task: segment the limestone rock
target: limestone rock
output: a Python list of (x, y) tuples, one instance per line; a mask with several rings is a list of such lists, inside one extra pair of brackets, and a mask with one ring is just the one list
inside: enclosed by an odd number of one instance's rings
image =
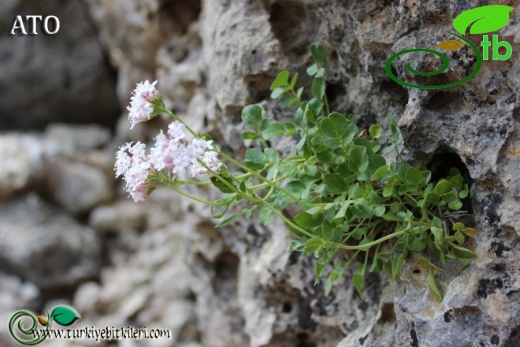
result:
[(74, 214), (83, 214), (91, 210), (97, 206), (110, 201), (113, 199), (112, 180), (108, 178), (106, 173), (94, 167), (72, 160), (62, 157), (58, 157), (50, 160), (48, 167), (48, 184), (53, 198), (57, 202), (64, 208)]
[(0, 226), (0, 264), (3, 271), (18, 275), (24, 279), (32, 282), (42, 289), (62, 288), (75, 285), (79, 282), (96, 276), (99, 267), (100, 245), (98, 238), (93, 230), (82, 226), (64, 214), (49, 206), (35, 195), (30, 195), (20, 199), (4, 204), (0, 208), (0, 218), (2, 222)]
[(138, 230), (143, 228), (146, 216), (144, 211), (141, 206), (138, 205), (129, 200), (124, 200), (115, 204), (106, 206), (101, 206), (97, 208), (91, 213), (89, 223), (92, 227), (111, 232), (116, 232), (120, 230), (125, 231), (128, 229), (133, 229)]
[(33, 185), (42, 179), (44, 171), (44, 157), (45, 151), (43, 142), (40, 136), (25, 134), (6, 134), (0, 136), (0, 153), (2, 153), (2, 159), (0, 163), (0, 201), (18, 192), (26, 189)]
[(64, 3), (58, 0), (51, 0), (44, 3), (22, 0), (13, 0), (3, 4), (0, 13), (0, 22), (4, 23), (1, 32), (8, 33), (16, 15), (54, 15), (60, 19), (60, 31), (55, 35), (44, 35), (39, 23), (37, 29), (38, 35), (19, 36), (1, 35), (0, 58), (2, 62), (2, 73), (0, 77), (0, 86), (3, 96), (0, 102), (0, 129), (24, 128), (41, 129), (51, 121), (82, 122), (98, 122), (109, 125), (113, 123), (118, 112), (118, 106), (114, 88), (114, 79), (105, 61), (103, 52), (96, 36), (95, 30), (79, 0)]

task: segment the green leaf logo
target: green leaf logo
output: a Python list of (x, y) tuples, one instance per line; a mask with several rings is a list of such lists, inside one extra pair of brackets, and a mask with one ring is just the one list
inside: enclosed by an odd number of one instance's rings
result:
[(75, 322), (76, 320), (80, 318), (78, 313), (73, 309), (69, 307), (65, 306), (56, 306), (52, 311), (50, 316), (54, 321), (63, 326), (69, 326)]
[(456, 30), (463, 35), (465, 35), (467, 28), (471, 26), (470, 30), (470, 34), (483, 34), (495, 31), (500, 29), (507, 25), (510, 17), (509, 14), (514, 8), (509, 6), (501, 5), (490, 5), (475, 8), (464, 12), (457, 16), (453, 21), (453, 25)]

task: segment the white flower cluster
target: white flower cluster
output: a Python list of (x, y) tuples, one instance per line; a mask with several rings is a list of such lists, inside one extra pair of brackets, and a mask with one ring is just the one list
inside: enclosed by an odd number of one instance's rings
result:
[(186, 139), (183, 123), (174, 122), (169, 125), (167, 133), (160, 132), (156, 138), (155, 142), (148, 155), (145, 154), (146, 146), (139, 142), (133, 145), (128, 143), (121, 147), (116, 155), (116, 177), (122, 176), (126, 183), (126, 190), (136, 202), (146, 200), (146, 181), (149, 173), (165, 170), (175, 175), (184, 173), (191, 168), (192, 176), (209, 173), (208, 168), (213, 171), (218, 171), (222, 164), (217, 158), (217, 152), (210, 150), (212, 142), (195, 138), (190, 141)]
[(157, 80), (152, 83), (148, 81), (144, 81), (137, 84), (135, 89), (132, 94), (130, 105), (127, 108), (129, 112), (129, 119), (131, 123), (131, 129), (138, 123), (150, 120), (153, 112), (153, 106), (152, 102), (159, 94), (158, 90), (155, 87)]
[[(196, 175), (209, 174), (210, 170), (214, 172), (218, 171), (222, 165), (217, 156), (217, 152), (211, 150), (213, 142), (195, 138), (190, 141), (186, 137), (184, 124), (174, 120), (169, 126), (166, 135), (161, 131), (155, 139), (155, 143), (148, 154), (146, 154), (146, 145), (140, 142), (133, 144), (128, 142), (117, 151), (115, 165), (116, 177), (122, 176), (126, 184), (125, 189), (136, 202), (145, 201), (147, 196), (147, 180), (149, 175), (155, 172), (165, 171), (174, 175), (181, 175), (191, 168), (193, 178)], [(157, 81), (150, 83), (146, 81), (137, 84), (131, 99), (131, 103), (128, 108), (131, 127), (140, 122), (149, 120), (153, 112), (153, 100), (160, 96), (155, 87)]]

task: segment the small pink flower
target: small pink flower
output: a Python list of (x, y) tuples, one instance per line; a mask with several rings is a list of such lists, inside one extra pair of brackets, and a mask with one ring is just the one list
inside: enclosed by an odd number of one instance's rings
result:
[(129, 107), (127, 107), (129, 114), (129, 119), (131, 123), (131, 129), (138, 123), (150, 120), (153, 112), (153, 106), (152, 102), (159, 94), (158, 90), (155, 87), (157, 80), (152, 83), (148, 81), (141, 82), (137, 84), (135, 89), (132, 93), (131, 101)]
[(222, 165), (222, 163), (218, 160), (217, 156), (217, 152), (213, 151), (206, 151), (201, 159), (206, 166), (201, 165), (198, 161), (191, 166), (192, 176), (193, 177), (198, 174), (200, 175), (205, 174), (210, 174), (206, 167), (210, 169), (211, 171), (215, 172), (219, 170)]
[(145, 145), (137, 141), (133, 146), (131, 142), (124, 145), (118, 150), (116, 157), (116, 163), (115, 165), (116, 177), (122, 176), (126, 183), (125, 189), (136, 202), (145, 201), (147, 196), (147, 185), (146, 181), (152, 170), (152, 168), (148, 158), (145, 153)]
[(175, 141), (179, 141), (185, 138), (185, 134), (184, 130), (185, 128), (184, 124), (181, 123), (177, 121), (175, 121), (168, 125), (168, 135)]

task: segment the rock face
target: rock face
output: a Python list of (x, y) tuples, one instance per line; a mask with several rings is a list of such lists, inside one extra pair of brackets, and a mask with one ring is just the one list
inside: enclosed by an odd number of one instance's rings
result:
[[(104, 54), (98, 41), (95, 30), (80, 0), (67, 1), (51, 0), (44, 3), (26, 0), (4, 1), (0, 6), (0, 19), (2, 35), (0, 37), (0, 60), (2, 64), (2, 73), (0, 77), (0, 88), (3, 96), (0, 102), (0, 130), (18, 128), (40, 129), (52, 121), (64, 121), (77, 123), (98, 122), (108, 125), (113, 124), (118, 112), (118, 106), (114, 88), (113, 76), (105, 62)], [(45, 35), (39, 22), (36, 28), (38, 35), (16, 36), (8, 35), (17, 15), (40, 15), (44, 16), (53, 15), (60, 19), (60, 29), (56, 35)], [(33, 31), (26, 22), (25, 28), (27, 32)]]
[[(305, 68), (310, 60), (307, 45), (320, 42), (328, 49), (327, 94), (333, 109), (352, 114), (361, 126), (397, 118), (402, 133), (404, 157), (412, 163), (459, 168), (472, 183), (469, 204), (479, 234), (475, 247), (478, 259), (465, 269), (450, 265), (438, 280), (445, 299), (437, 303), (426, 290), (425, 277), (412, 258), (407, 261), (398, 282), (376, 273), (366, 278), (364, 299), (355, 294), (349, 270), (327, 297), (320, 286), (314, 286), (314, 259), (287, 252), (291, 236), (281, 223), (268, 227), (240, 220), (230, 227), (214, 229), (208, 209), (163, 189), (155, 191), (146, 204), (128, 206), (119, 181), (111, 180), (113, 151), (126, 140), (148, 141), (166, 122), (159, 118), (130, 130), (125, 114), (120, 117), (113, 140), (101, 128), (81, 128), (78, 132), (63, 125), (49, 126), (43, 138), (33, 135), (6, 135), (0, 138), (0, 149), (7, 149), (10, 166), (0, 166), (0, 198), (6, 202), (0, 209), (0, 220), (16, 230), (52, 243), (70, 230), (52, 231), (64, 223), (73, 230), (60, 247), (77, 251), (77, 242), (91, 237), (92, 244), (80, 258), (78, 273), (74, 264), (59, 268), (68, 274), (63, 280), (78, 286), (71, 302), (82, 314), (84, 326), (129, 325), (171, 329), (172, 340), (128, 342), (128, 346), (338, 346), (345, 347), (412, 346), (422, 347), (516, 346), (520, 345), (520, 255), (519, 248), (520, 224), (520, 107), (518, 46), (520, 26), (517, 12), (499, 35), (513, 45), (513, 57), (507, 61), (485, 61), (477, 77), (458, 87), (436, 91), (404, 88), (387, 77), (384, 66), (389, 56), (404, 49), (431, 47), (446, 39), (454, 16), (468, 9), (489, 3), (475, 0), (440, 2), (429, 0), (404, 1), (274, 0), (233, 1), (85, 0), (102, 44), (118, 74), (116, 91), (121, 105), (126, 106), (135, 83), (145, 79), (156, 80), (168, 106), (198, 130), (210, 133), (223, 148), (240, 157), (245, 149), (240, 139), (240, 108), (249, 103), (263, 103), (273, 119), (289, 115), (269, 99), (269, 84), (281, 68), (299, 72), (305, 84)], [(7, 271), (44, 289), (50, 285), (40, 271), (32, 272), (27, 264), (42, 263), (44, 256), (13, 244), (11, 252), (0, 252)], [(60, 213), (11, 200), (36, 186), (39, 193), (79, 218), (77, 222)], [(453, 77), (466, 76), (474, 64), (466, 51), (447, 53), (453, 63)], [(411, 57), (413, 67), (428, 70), (437, 66), (426, 54)], [(103, 241), (103, 258), (96, 257), (99, 246), (91, 229), (77, 224), (87, 221)], [(25, 150), (26, 141), (47, 143), (42, 152)], [(410, 78), (399, 58), (393, 66), (398, 76)], [(42, 225), (37, 218), (52, 214), (60, 221)], [(15, 224), (13, 211), (24, 211), (27, 221)], [(198, 191), (209, 199), (219, 198), (218, 191)], [(96, 278), (97, 260), (103, 262)], [(516, 1), (498, 1), (512, 7)]]
[(8, 203), (0, 208), (0, 217), (2, 222), (0, 227), (1, 249), (0, 263), (3, 270), (16, 275), (35, 284), (42, 289), (49, 289), (72, 286), (79, 282), (96, 276), (100, 263), (100, 244), (94, 230), (83, 227), (67, 216), (48, 206), (36, 196), (31, 195), (25, 198)]

